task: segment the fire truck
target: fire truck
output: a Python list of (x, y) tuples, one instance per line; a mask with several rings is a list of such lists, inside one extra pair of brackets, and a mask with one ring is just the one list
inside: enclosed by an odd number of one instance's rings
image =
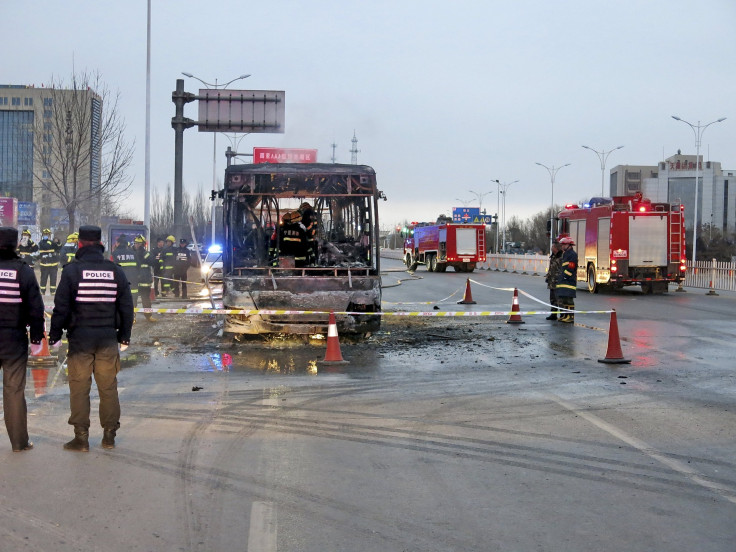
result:
[(678, 203), (655, 203), (639, 194), (633, 196), (595, 197), (582, 206), (568, 205), (559, 213), (558, 228), (559, 237), (566, 236), (573, 238), (578, 255), (577, 279), (587, 282), (588, 291), (595, 293), (604, 287), (619, 289), (625, 286), (640, 285), (644, 293), (665, 293), (669, 283), (678, 283), (684, 280), (686, 267), (684, 206)]
[(453, 267), (456, 272), (473, 272), (477, 263), (485, 262), (486, 258), (485, 239), (485, 224), (458, 224), (438, 219), (437, 223), (413, 223), (408, 230), (409, 234), (404, 243), (404, 260), (407, 267), (413, 270), (420, 264), (424, 264), (429, 272), (445, 272), (448, 266)]

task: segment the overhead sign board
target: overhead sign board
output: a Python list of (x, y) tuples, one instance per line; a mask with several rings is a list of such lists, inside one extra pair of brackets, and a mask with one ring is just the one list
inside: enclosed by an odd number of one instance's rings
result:
[(37, 204), (33, 202), (18, 201), (18, 225), (37, 225)]
[(253, 163), (317, 163), (317, 149), (289, 148), (259, 147), (253, 147)]
[(256, 90), (200, 89), (198, 98), (198, 119), (197, 124), (200, 132), (233, 132), (256, 133), (285, 133), (285, 91)]
[(453, 207), (453, 214), (452, 219), (454, 223), (472, 223), (474, 219), (478, 219), (480, 216), (480, 209), (475, 207)]

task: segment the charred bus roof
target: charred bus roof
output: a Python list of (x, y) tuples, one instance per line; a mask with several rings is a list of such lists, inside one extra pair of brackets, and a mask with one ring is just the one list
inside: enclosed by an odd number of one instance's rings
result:
[(326, 163), (304, 164), (291, 163), (287, 164), (276, 164), (264, 163), (255, 164), (232, 165), (226, 169), (225, 182), (226, 193), (235, 193), (239, 195), (309, 196), (371, 196), (378, 197), (380, 193), (376, 184), (376, 175), (374, 169), (365, 165), (332, 164)]

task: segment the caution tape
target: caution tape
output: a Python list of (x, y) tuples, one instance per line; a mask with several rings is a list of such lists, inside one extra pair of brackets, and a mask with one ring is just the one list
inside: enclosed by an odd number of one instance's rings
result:
[[(548, 311), (448, 311), (431, 311), (427, 312), (417, 311), (387, 311), (373, 312), (351, 311), (293, 310), (243, 309), (184, 308), (174, 309), (140, 308), (134, 308), (135, 312), (150, 314), (199, 314), (234, 315), (311, 315), (315, 314), (326, 315), (332, 313), (336, 315), (346, 315), (414, 317), (473, 317), (550, 314)], [(572, 312), (579, 314), (601, 314), (614, 312), (611, 310), (598, 310), (584, 311), (578, 310)]]

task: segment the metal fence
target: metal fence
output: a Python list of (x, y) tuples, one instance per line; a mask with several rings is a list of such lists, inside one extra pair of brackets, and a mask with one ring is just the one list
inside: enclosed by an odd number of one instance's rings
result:
[[(736, 263), (719, 262), (713, 261), (698, 261), (693, 269), (690, 261), (688, 261), (684, 286), (698, 288), (731, 291), (736, 291)], [(549, 260), (546, 255), (534, 255), (488, 254), (486, 262), (478, 265), (478, 269), (490, 270), (533, 275), (542, 275), (546, 273)], [(382, 249), (382, 256), (400, 259), (402, 255), (402, 250), (390, 250)]]

